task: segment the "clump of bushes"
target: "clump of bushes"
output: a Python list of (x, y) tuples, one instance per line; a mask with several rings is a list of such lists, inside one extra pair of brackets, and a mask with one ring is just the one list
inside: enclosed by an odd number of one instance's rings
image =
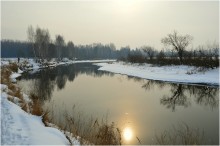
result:
[(129, 54), (127, 58), (128, 61), (132, 63), (142, 63), (146, 62), (146, 60), (144, 56), (140, 54), (133, 54), (135, 55)]

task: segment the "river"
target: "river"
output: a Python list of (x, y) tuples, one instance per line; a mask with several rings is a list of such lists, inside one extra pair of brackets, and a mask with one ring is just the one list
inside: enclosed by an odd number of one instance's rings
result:
[(24, 92), (37, 94), (41, 99), (44, 108), (49, 110), (50, 113), (52, 113), (55, 123), (65, 123), (65, 115), (69, 115), (73, 114), (81, 116), (82, 122), (88, 120), (92, 117), (95, 119), (107, 119), (108, 122), (114, 122), (117, 127), (122, 131), (122, 140), (123, 144), (154, 144), (156, 140), (155, 135), (159, 135), (165, 131), (172, 131), (174, 126), (177, 128), (183, 124), (193, 128), (204, 132), (204, 142), (207, 144), (219, 144), (219, 87), (215, 87), (177, 84), (143, 79), (132, 77), (125, 75), (116, 74), (98, 70), (99, 67), (91, 64), (92, 63), (77, 63), (79, 64), (64, 65), (53, 68), (45, 69), (35, 72), (30, 72), (23, 74), (21, 78), (18, 80), (18, 84)]

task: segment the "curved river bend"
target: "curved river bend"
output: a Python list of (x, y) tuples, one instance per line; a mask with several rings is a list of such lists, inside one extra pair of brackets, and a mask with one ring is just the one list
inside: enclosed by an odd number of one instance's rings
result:
[(101, 119), (107, 115), (109, 122), (115, 122), (122, 132), (123, 144), (147, 144), (154, 144), (155, 136), (157, 134), (159, 135), (166, 130), (172, 129), (172, 126), (177, 126), (181, 123), (185, 123), (190, 127), (204, 131), (205, 135), (205, 142), (209, 144), (219, 144), (219, 87), (214, 87), (176, 84), (172, 83), (168, 83), (137, 78), (102, 71), (98, 71), (98, 66), (93, 65), (90, 63), (79, 63), (81, 64), (76, 64), (60, 66), (54, 68), (41, 70), (35, 73), (26, 73), (19, 79), (18, 83), (22, 90), (28, 93), (33, 92), (41, 98), (44, 107), (53, 113), (56, 122), (63, 122), (65, 113), (71, 114), (73, 111), (73, 107), (87, 117), (93, 116)]

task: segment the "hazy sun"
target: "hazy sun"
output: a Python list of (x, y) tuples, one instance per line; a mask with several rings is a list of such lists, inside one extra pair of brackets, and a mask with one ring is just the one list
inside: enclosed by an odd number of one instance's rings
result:
[(121, 12), (122, 13), (127, 13), (125, 14), (131, 13), (135, 10), (136, 6), (135, 0), (118, 0), (116, 1), (115, 2), (115, 3), (117, 7), (117, 11)]

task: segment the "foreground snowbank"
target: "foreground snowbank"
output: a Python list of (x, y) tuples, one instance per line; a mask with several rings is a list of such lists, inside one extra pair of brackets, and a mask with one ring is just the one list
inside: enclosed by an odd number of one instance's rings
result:
[[(27, 112), (23, 111), (20, 106), (22, 106), (21, 101), (18, 97), (13, 97), (7, 93), (12, 92), (12, 90), (8, 89), (8, 85), (0, 84), (1, 98), (0, 96), (1, 104), (1, 144), (4, 145), (68, 145), (72, 144), (76, 145), (80, 145), (80, 143), (77, 138), (76, 138), (70, 133), (65, 131), (61, 131), (54, 125), (50, 123), (51, 127), (46, 127), (42, 121), (42, 117), (30, 114), (30, 110), (31, 109), (27, 108)], [(22, 72), (19, 68), (18, 71), (11, 74), (9, 78), (10, 78), (11, 82), (16, 82), (16, 78), (20, 76)], [(25, 103), (29, 108), (29, 105), (32, 101), (27, 95), (23, 93), (23, 99)], [(1, 61), (1, 66), (5, 66), (9, 65), (9, 61)], [(65, 137), (68, 136), (69, 140)]]
[(6, 85), (0, 84), (1, 90), (1, 113), (2, 111), (1, 120), (1, 141), (3, 145), (52, 145), (68, 145), (70, 144), (68, 140), (66, 138), (64, 134), (57, 129), (49, 127), (45, 127), (42, 121), (41, 117), (36, 116), (29, 114), (25, 112), (18, 106), (7, 99), (7, 90), (8, 90)]
[(148, 79), (165, 81), (172, 82), (184, 83), (197, 84), (219, 85), (219, 68), (207, 70), (201, 70), (200, 68), (189, 66), (182, 65), (180, 66), (153, 66), (150, 64), (145, 64), (141, 65), (137, 64), (132, 64), (121, 62), (115, 62), (113, 63), (98, 63), (94, 64), (100, 66), (99, 70), (107, 71), (115, 73), (126, 74), (126, 75), (138, 77)]

